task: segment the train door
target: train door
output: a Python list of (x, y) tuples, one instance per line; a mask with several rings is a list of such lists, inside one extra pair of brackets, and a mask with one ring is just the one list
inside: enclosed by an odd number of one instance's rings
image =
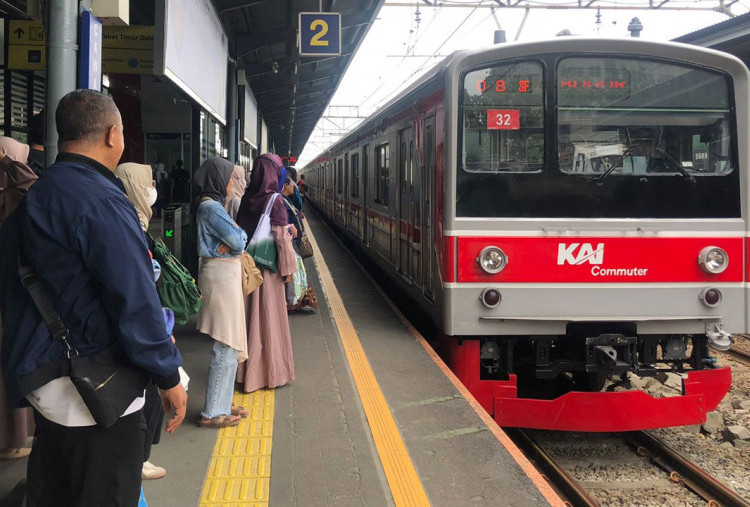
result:
[(365, 244), (369, 244), (369, 195), (368, 190), (370, 173), (369, 175), (368, 154), (368, 147), (366, 144), (362, 149), (361, 157), (362, 161), (361, 167), (362, 167), (361, 177), (362, 185), (362, 195), (361, 199), (362, 209), (362, 222), (361, 226), (362, 230), (362, 240)]
[(421, 276), (421, 259), (423, 252), (421, 235), (422, 231), (422, 173), (420, 159), (417, 147), (417, 139), (411, 139), (409, 147), (409, 158), (412, 169), (411, 174), (411, 194), (409, 200), (411, 204), (411, 215), (409, 218), (410, 225), (408, 226), (411, 252), (410, 263), (411, 270), (410, 277), (416, 288), (421, 287), (422, 283)]
[(351, 203), (350, 194), (350, 189), (351, 181), (349, 172), (350, 170), (350, 155), (345, 153), (344, 158), (343, 190), (342, 197), (342, 216), (345, 230), (350, 230), (350, 207)]
[(410, 233), (412, 201), (411, 203), (412, 192), (413, 162), (411, 155), (413, 144), (412, 128), (408, 128), (399, 131), (399, 146), (398, 165), (399, 169), (398, 206), (396, 229), (399, 246), (399, 272), (407, 278), (411, 278), (411, 254)]
[(435, 169), (435, 119), (433, 115), (425, 119), (423, 129), (423, 152), (422, 175), (422, 203), (421, 252), (423, 287), (423, 293), (428, 299), (433, 300), (433, 263), (432, 259), (433, 245), (433, 225), (432, 221), (433, 213), (432, 207), (433, 185), (433, 176)]

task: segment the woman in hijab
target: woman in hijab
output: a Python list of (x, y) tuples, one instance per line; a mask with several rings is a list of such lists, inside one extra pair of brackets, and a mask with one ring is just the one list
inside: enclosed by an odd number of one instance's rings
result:
[[(245, 392), (251, 392), (264, 387), (272, 388), (284, 385), (294, 379), (294, 368), (284, 284), (291, 282), (292, 275), (296, 272), (296, 258), (291, 242), (292, 236), (288, 228), (287, 215), (282, 198), (278, 196), (272, 208), (270, 219), (277, 250), (277, 273), (263, 270), (263, 284), (246, 298), (246, 312), (248, 335), (248, 360), (238, 373), (238, 382), (242, 383)], [(248, 188), (242, 200), (238, 214), (238, 224), (252, 237), (269, 200), (280, 189), (282, 162), (276, 154), (265, 154), (255, 160)]]
[[(116, 167), (115, 174), (122, 184), (127, 197), (134, 205), (142, 230), (147, 233), (152, 213), (152, 208), (157, 198), (157, 192), (152, 179), (152, 170), (150, 165), (134, 163), (123, 163)], [(143, 409), (143, 414), (146, 421), (146, 426), (144, 438), (144, 460), (142, 470), (142, 480), (160, 479), (166, 475), (166, 469), (150, 462), (151, 447), (159, 443), (161, 434), (160, 430), (163, 420), (163, 411), (161, 399), (158, 394), (157, 386), (150, 382), (146, 389), (145, 402)], [(153, 249), (151, 238), (147, 236), (149, 250)], [(155, 278), (160, 270), (156, 268), (159, 263), (155, 263)]]
[(156, 201), (157, 197), (157, 193), (152, 176), (151, 166), (143, 164), (133, 163), (124, 163), (117, 166), (115, 170), (115, 174), (122, 183), (128, 198), (133, 204), (136, 210), (143, 231), (147, 232), (152, 215), (152, 207)]
[[(15, 409), (7, 402), (2, 371), (0, 371), (0, 459), (20, 458), (30, 455), (31, 449), (28, 444), (28, 437), (34, 433), (33, 413), (30, 408)], [(27, 170), (22, 172), (28, 176), (28, 180), (24, 185), (25, 190), (38, 179), (33, 174), (32, 170), (26, 166), (29, 153), (30, 147), (9, 137), (0, 137), (0, 150), (2, 154), (0, 158), (0, 171), (5, 171), (7, 167), (20, 164), (25, 166)], [(10, 214), (20, 201), (7, 195), (0, 208), (0, 223)], [(0, 344), (2, 341), (2, 323), (0, 319)], [(19, 194), (18, 199), (23, 198)]]
[(214, 157), (205, 161), (195, 173), (193, 183), (198, 202), (196, 217), (198, 233), (198, 253), (201, 259), (199, 274), (199, 287), (203, 296), (203, 302), (198, 315), (197, 329), (214, 339), (213, 353), (209, 369), (206, 398), (199, 423), (201, 427), (218, 428), (237, 425), (247, 413), (242, 407), (232, 407), (232, 399), (238, 362), (247, 360), (247, 331), (245, 325), (245, 304), (242, 289), (242, 269), (240, 258), (247, 241), (247, 235), (232, 219), (224, 208), (224, 203), (233, 186), (232, 176), (233, 164), (222, 158)]
[(232, 177), (233, 184), (231, 193), (228, 195), (224, 205), (231, 218), (235, 221), (241, 200), (245, 192), (246, 185), (245, 170), (242, 166), (235, 165), (233, 170)]

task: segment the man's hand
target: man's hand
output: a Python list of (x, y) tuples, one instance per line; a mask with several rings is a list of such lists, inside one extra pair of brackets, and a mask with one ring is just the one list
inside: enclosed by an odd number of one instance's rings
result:
[(170, 389), (166, 390), (158, 389), (159, 394), (162, 399), (162, 403), (165, 414), (170, 414), (174, 409), (174, 415), (168, 421), (166, 427), (166, 432), (170, 433), (174, 433), (184, 420), (186, 413), (187, 400), (188, 396), (182, 385), (178, 383), (177, 385)]
[(225, 244), (222, 243), (218, 248), (217, 250), (220, 255), (224, 255), (230, 252), (231, 250), (229, 246)]

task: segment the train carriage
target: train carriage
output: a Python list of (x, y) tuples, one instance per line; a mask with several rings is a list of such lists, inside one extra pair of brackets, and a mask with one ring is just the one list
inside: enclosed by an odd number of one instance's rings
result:
[[(435, 321), (443, 334), (441, 352), (452, 369), (500, 425), (583, 431), (618, 431), (701, 423), (731, 387), (730, 369), (717, 367), (709, 348), (727, 348), (731, 333), (747, 332), (748, 180), (748, 70), (737, 58), (718, 52), (679, 44), (624, 40), (562, 38), (551, 41), (504, 45), (453, 54), (304, 168), (311, 202)], [(661, 398), (635, 388), (634, 378), (664, 378), (666, 373), (682, 381), (681, 391)]]

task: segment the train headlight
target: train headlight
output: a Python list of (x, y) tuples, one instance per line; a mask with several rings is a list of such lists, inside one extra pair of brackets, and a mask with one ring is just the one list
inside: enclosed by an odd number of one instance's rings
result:
[(719, 247), (710, 246), (703, 249), (700, 253), (698, 258), (698, 262), (701, 268), (706, 272), (710, 274), (719, 274), (725, 271), (728, 267), (729, 261), (727, 253)]
[(507, 264), (507, 257), (501, 249), (495, 246), (488, 246), (483, 248), (477, 258), (477, 262), (484, 271), (490, 274), (497, 274), (505, 268)]

